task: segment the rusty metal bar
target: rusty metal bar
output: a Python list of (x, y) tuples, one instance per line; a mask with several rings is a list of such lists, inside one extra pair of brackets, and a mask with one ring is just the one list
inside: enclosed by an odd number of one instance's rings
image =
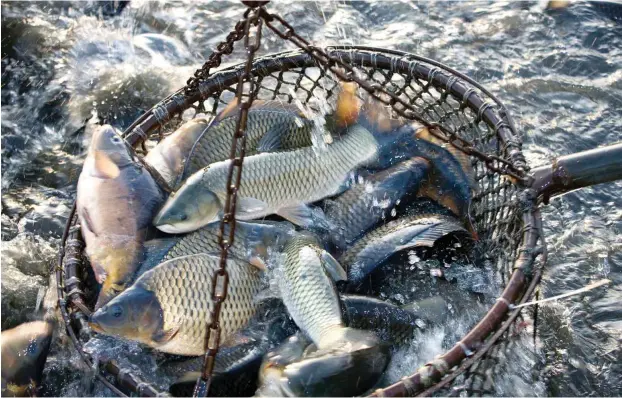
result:
[(540, 167), (533, 170), (534, 181), (533, 187), (544, 200), (546, 204), (550, 197), (566, 193), (576, 189), (622, 179), (622, 142), (608, 146), (556, 158), (550, 165)]

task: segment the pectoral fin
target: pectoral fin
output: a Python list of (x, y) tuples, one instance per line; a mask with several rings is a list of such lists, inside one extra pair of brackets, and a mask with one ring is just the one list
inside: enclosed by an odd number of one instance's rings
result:
[(257, 148), (256, 148), (258, 152), (271, 152), (276, 151), (282, 148), (282, 139), (283, 131), (280, 126), (272, 126), (264, 135), (258, 143)]
[(91, 175), (98, 178), (107, 179), (113, 179), (117, 177), (120, 173), (120, 169), (110, 158), (105, 152), (99, 151), (94, 151), (94, 160), (93, 167), (91, 171)]
[(434, 225), (424, 231), (418, 232), (405, 243), (396, 247), (395, 252), (414, 247), (432, 247), (436, 241), (444, 236), (454, 232), (466, 232), (465, 228), (457, 221), (449, 221), (449, 220)]
[(175, 325), (175, 326), (167, 330), (163, 330), (159, 332), (154, 333), (153, 337), (152, 335), (152, 340), (158, 344), (162, 345), (170, 341), (178, 333), (180, 328), (179, 325)]
[(258, 199), (250, 197), (243, 197), (238, 199), (237, 207), (236, 211), (238, 215), (245, 217), (251, 217), (255, 214), (265, 214), (269, 207), (267, 203)]
[(277, 214), (291, 222), (297, 225), (308, 228), (310, 227), (324, 229), (328, 229), (329, 225), (323, 212), (319, 209), (314, 209), (305, 204), (298, 204), (300, 205), (278, 209)]
[(330, 276), (335, 282), (347, 280), (347, 273), (338, 261), (331, 255), (327, 252), (323, 250), (320, 255), (322, 264), (324, 268)]

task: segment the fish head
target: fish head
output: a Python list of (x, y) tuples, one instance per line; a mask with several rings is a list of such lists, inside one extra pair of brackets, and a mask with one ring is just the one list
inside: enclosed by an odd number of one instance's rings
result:
[(40, 381), (51, 343), (54, 328), (52, 322), (37, 321), (23, 324), (12, 329), (3, 331), (0, 338), (1, 342), (1, 360), (3, 385), (5, 382), (7, 391), (2, 390), (2, 395), (26, 396), (32, 393)]
[(89, 155), (93, 160), (95, 164), (95, 169), (109, 177), (115, 178), (119, 173), (118, 169), (134, 162), (133, 157), (130, 152), (128, 146), (122, 137), (116, 132), (114, 128), (109, 125), (103, 125), (94, 132), (89, 149)]
[(151, 291), (146, 289), (140, 285), (136, 285), (117, 296), (105, 305), (92, 314), (89, 324), (93, 330), (106, 335), (114, 335), (149, 344), (153, 343), (153, 337), (163, 328), (163, 311), (157, 296)]
[(205, 169), (191, 176), (177, 191), (170, 195), (164, 205), (153, 220), (153, 224), (162, 231), (168, 233), (180, 233), (191, 232), (208, 224), (217, 221), (222, 208), (221, 203), (217, 195), (213, 192), (204, 188), (200, 183), (202, 175), (205, 171)]

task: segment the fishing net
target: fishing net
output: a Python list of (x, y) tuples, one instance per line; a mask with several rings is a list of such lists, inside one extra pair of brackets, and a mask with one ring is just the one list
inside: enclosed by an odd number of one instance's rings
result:
[[(420, 368), (416, 373), (372, 394), (379, 396), (408, 396), (433, 393), (439, 390), (444, 394), (465, 391), (472, 395), (492, 393), (490, 382), (503, 364), (503, 356), (509, 342), (509, 330), (520, 315), (512, 305), (527, 301), (537, 286), (544, 255), (539, 215), (528, 167), (521, 152), (521, 140), (507, 111), (497, 98), (470, 78), (440, 63), (411, 54), (383, 49), (352, 46), (317, 48), (302, 42), (301, 49), (252, 59), (252, 63), (237, 65), (211, 72), (220, 64), (220, 56), (232, 53), (234, 43), (244, 37), (244, 19), (230, 35), (188, 85), (158, 104), (127, 129), (124, 135), (127, 142), (143, 155), (156, 142), (175, 130), (182, 123), (198, 113), (213, 117), (236, 97), (236, 89), (242, 75), (254, 78), (252, 94), (257, 99), (275, 99), (290, 103), (312, 104), (318, 100), (334, 101), (340, 82), (345, 79), (358, 82), (363, 92), (380, 97), (393, 108), (394, 113), (423, 123), (436, 131), (439, 137), (468, 154), (474, 167), (477, 186), (470, 212), (480, 239), (474, 247), (472, 255), (480, 265), (483, 261), (494, 269), (503, 291), (481, 321), (451, 349)], [(97, 377), (119, 393), (117, 387), (126, 392), (143, 396), (153, 396), (162, 393), (147, 380), (142, 380), (127, 369), (121, 368), (113, 358), (99, 358), (98, 364), (83, 348), (91, 333), (86, 323), (94, 304), (94, 279), (87, 259), (74, 206), (62, 241), (57, 272), (60, 309), (70, 337), (86, 363), (97, 368)], [(259, 16), (265, 20), (265, 28), (290, 41), (298, 35), (287, 25), (279, 31), (280, 17), (269, 14), (261, 6)]]

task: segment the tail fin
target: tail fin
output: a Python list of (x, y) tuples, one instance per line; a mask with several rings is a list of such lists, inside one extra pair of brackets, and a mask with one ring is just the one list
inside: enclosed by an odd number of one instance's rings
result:
[(391, 112), (391, 107), (385, 105), (370, 95), (368, 95), (362, 107), (357, 122), (375, 135), (382, 135), (391, 133), (400, 128), (406, 124), (406, 119), (400, 117), (396, 118), (393, 118)]
[(358, 87), (356, 83), (350, 82), (350, 83), (341, 83), (341, 89), (338, 94), (335, 113), (335, 122), (338, 128), (343, 128), (348, 127), (356, 122), (359, 116), (360, 110), (360, 101), (356, 95)]

